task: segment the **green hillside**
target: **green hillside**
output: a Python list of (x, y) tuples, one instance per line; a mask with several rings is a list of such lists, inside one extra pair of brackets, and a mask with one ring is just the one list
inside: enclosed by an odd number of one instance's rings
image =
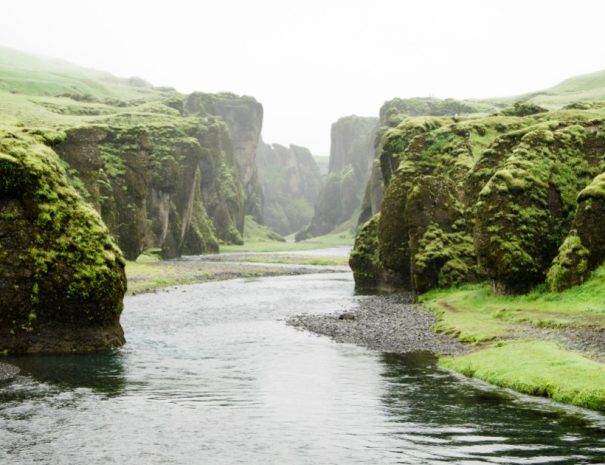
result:
[(174, 109), (159, 102), (166, 102), (176, 94), (175, 90), (154, 87), (139, 78), (122, 79), (107, 73), (79, 67), (62, 61), (32, 55), (6, 48), (0, 46), (0, 113), (3, 125), (48, 126), (62, 127), (88, 123), (105, 123), (116, 117), (120, 120), (169, 118), (177, 113)]
[(601, 101), (605, 100), (605, 70), (592, 73), (573, 77), (565, 80), (553, 87), (545, 90), (514, 96), (490, 99), (486, 99), (487, 102), (498, 104), (510, 104), (519, 100), (526, 100), (549, 109), (557, 109), (575, 102), (588, 102)]

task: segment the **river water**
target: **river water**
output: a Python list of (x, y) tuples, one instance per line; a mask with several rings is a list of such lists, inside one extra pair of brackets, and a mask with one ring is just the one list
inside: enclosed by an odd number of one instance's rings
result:
[(604, 417), (513, 394), (458, 377), (436, 368), (436, 359), (430, 354), (397, 355), (372, 352), (356, 346), (341, 344), (288, 327), (283, 318), (302, 312), (333, 312), (354, 308), (362, 297), (354, 295), (350, 272), (225, 281), (175, 288), (167, 291), (127, 298), (122, 321), (129, 342), (122, 351), (104, 355), (18, 357), (7, 360), (21, 367), (22, 376), (0, 386), (0, 464), (142, 464), (322, 464), (572, 464), (605, 463), (605, 421)]

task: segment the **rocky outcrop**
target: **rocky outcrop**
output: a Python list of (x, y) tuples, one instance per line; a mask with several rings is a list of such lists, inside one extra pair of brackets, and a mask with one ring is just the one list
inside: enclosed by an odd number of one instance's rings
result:
[(313, 219), (308, 227), (297, 234), (296, 239), (300, 240), (328, 233), (338, 225), (350, 219), (360, 207), (366, 183), (371, 170), (372, 162), (374, 155), (374, 142), (378, 119), (371, 117), (348, 116), (340, 119), (331, 126), (331, 145), (329, 167), (329, 172), (323, 188), (316, 203)]
[(578, 205), (571, 230), (559, 249), (558, 254), (547, 274), (547, 286), (552, 291), (561, 291), (582, 283), (588, 277), (590, 273), (605, 261), (605, 241), (603, 237), (603, 233), (605, 226), (605, 173), (596, 177), (591, 184), (581, 191), (578, 197)]
[(59, 158), (47, 145), (56, 145), (64, 138), (64, 134), (55, 132), (1, 130), (0, 138), (0, 350), (15, 353), (93, 351), (119, 347), (125, 342), (119, 320), (126, 283), (122, 255), (97, 213), (87, 205), (70, 185)]
[[(411, 118), (404, 116), (398, 126), (386, 130), (381, 142), (381, 169), (387, 186), (380, 214), (362, 227), (350, 262), (361, 287), (398, 288), (419, 292), (489, 278), (500, 293), (522, 293), (547, 279), (553, 291), (582, 281), (588, 272), (605, 260), (605, 237), (597, 233), (605, 223), (600, 194), (602, 181), (599, 175), (605, 166), (604, 121), (591, 112), (567, 111), (546, 113), (541, 111), (522, 111), (523, 116), (506, 116), (524, 109), (518, 106), (499, 115), (470, 119), (448, 118)], [(362, 276), (361, 265), (371, 260), (370, 276)]]
[(81, 192), (98, 210), (128, 259), (134, 259), (148, 247), (161, 247), (164, 259), (186, 254), (198, 254), (218, 251), (218, 240), (241, 244), (244, 218), (244, 196), (234, 160), (230, 135), (226, 126), (220, 119), (213, 117), (198, 117), (186, 120), (175, 119), (169, 123), (150, 123), (145, 125), (93, 126), (67, 130), (67, 139), (56, 146), (56, 151), (68, 165), (73, 179), (81, 182)]
[[(497, 107), (488, 103), (473, 101), (464, 101), (452, 99), (418, 98), (403, 99), (395, 98), (384, 103), (379, 112), (380, 117), (375, 142), (375, 158), (365, 192), (358, 222), (360, 226), (379, 211), (381, 207), (385, 188), (389, 184), (391, 176), (398, 166), (397, 154), (404, 149), (397, 145), (402, 142), (407, 144), (411, 142), (414, 136), (434, 129), (441, 124), (440, 119), (430, 117), (454, 117), (478, 113), (493, 113), (497, 111)], [(393, 138), (390, 130), (398, 127), (407, 117), (428, 117), (408, 119), (405, 130), (409, 133), (404, 139), (398, 135)], [(520, 111), (518, 107), (514, 108)]]
[(320, 171), (311, 153), (307, 148), (291, 145), (287, 147), (276, 144), (269, 145), (261, 142), (258, 147), (256, 158), (256, 162), (264, 200), (263, 215), (264, 223), (272, 229), (283, 235), (287, 235), (299, 230), (310, 222), (313, 215), (313, 208), (322, 187), (322, 181)]
[(257, 148), (260, 139), (263, 117), (263, 106), (253, 98), (245, 96), (241, 97), (230, 93), (210, 94), (195, 92), (185, 97), (182, 106), (185, 115), (212, 115), (220, 117), (227, 125), (231, 139), (233, 151), (233, 156), (239, 170), (239, 176), (243, 185), (245, 197), (245, 215), (252, 215), (257, 222), (262, 223), (263, 198), (255, 161)]

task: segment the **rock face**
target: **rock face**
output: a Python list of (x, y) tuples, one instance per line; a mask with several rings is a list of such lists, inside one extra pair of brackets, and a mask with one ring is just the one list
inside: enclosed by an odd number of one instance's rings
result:
[(605, 174), (601, 174), (594, 179), (591, 184), (581, 191), (578, 197), (578, 205), (571, 230), (559, 249), (558, 254), (547, 274), (547, 285), (551, 291), (560, 291), (581, 283), (588, 277), (589, 273), (605, 261), (605, 241), (602, 236), (605, 226)]
[(15, 353), (90, 351), (108, 349), (120, 346), (125, 342), (119, 320), (126, 283), (122, 255), (97, 213), (87, 205), (70, 185), (58, 157), (48, 146), (58, 144), (65, 135), (61, 133), (12, 131), (1, 130), (0, 138), (0, 350)]
[(150, 114), (140, 115), (121, 114), (108, 118), (105, 122), (66, 129), (67, 139), (56, 146), (56, 151), (69, 166), (68, 173), (80, 192), (99, 212), (127, 258), (134, 260), (144, 250), (151, 247), (160, 247), (163, 258), (171, 258), (186, 254), (217, 253), (219, 242), (242, 244), (246, 211), (257, 218), (262, 216), (262, 193), (258, 181), (255, 161), (257, 144), (262, 124), (262, 106), (250, 97), (240, 97), (230, 94), (209, 94), (195, 93), (185, 97), (175, 95), (163, 103), (155, 103)]
[(218, 251), (218, 241), (242, 243), (244, 204), (244, 196), (234, 160), (229, 133), (225, 124), (215, 117), (200, 118), (158, 124), (86, 127), (68, 130), (66, 140), (56, 146), (56, 150), (69, 165), (72, 174), (83, 183), (82, 193), (100, 213), (128, 259), (135, 259), (147, 247), (161, 247), (164, 259), (186, 254), (198, 254)]
[(319, 168), (310, 151), (306, 148), (293, 145), (286, 147), (276, 144), (269, 145), (261, 142), (258, 147), (256, 158), (256, 162), (264, 200), (263, 217), (265, 224), (282, 235), (287, 235), (296, 231), (308, 224), (313, 216), (313, 208), (322, 187), (322, 180)]
[[(398, 168), (398, 161), (392, 156), (403, 149), (396, 144), (403, 142), (407, 143), (412, 140), (413, 136), (429, 130), (435, 129), (434, 124), (440, 124), (436, 118), (417, 118), (414, 124), (409, 124), (406, 129), (410, 132), (404, 140), (400, 138), (391, 139), (389, 130), (396, 127), (407, 117), (431, 117), (464, 115), (476, 113), (493, 113), (498, 109), (494, 106), (483, 102), (465, 101), (451, 99), (417, 98), (405, 99), (395, 98), (384, 103), (380, 110), (380, 117), (375, 142), (375, 157), (370, 176), (366, 188), (358, 222), (360, 226), (380, 210), (384, 194), (385, 186), (389, 183), (392, 173)], [(520, 110), (517, 106), (510, 110)], [(522, 105), (523, 109), (528, 105)]]
[(500, 293), (521, 293), (546, 280), (551, 289), (559, 290), (580, 282), (605, 259), (605, 236), (598, 233), (605, 225), (604, 178), (600, 175), (605, 169), (605, 120), (590, 112), (568, 110), (549, 112), (518, 105), (498, 115), (478, 118), (419, 117), (414, 119), (403, 115), (396, 127), (385, 130), (380, 142), (380, 164), (386, 189), (380, 213), (362, 227), (351, 257), (356, 282), (363, 288), (399, 288), (418, 292), (489, 278)]
[(365, 186), (370, 173), (374, 154), (374, 141), (378, 122), (378, 118), (368, 117), (349, 116), (340, 119), (331, 126), (331, 146), (328, 177), (316, 203), (313, 219), (308, 227), (297, 234), (296, 239), (300, 240), (328, 233), (336, 226), (350, 219), (361, 204)]
[(186, 97), (183, 104), (184, 114), (214, 115), (220, 117), (227, 125), (231, 138), (234, 158), (239, 170), (239, 176), (243, 185), (245, 197), (245, 215), (252, 215), (257, 222), (262, 223), (262, 213), (263, 203), (262, 192), (258, 177), (257, 167), (255, 162), (257, 147), (259, 145), (263, 118), (263, 106), (251, 97), (240, 97), (230, 93), (214, 94), (206, 94), (195, 92)]

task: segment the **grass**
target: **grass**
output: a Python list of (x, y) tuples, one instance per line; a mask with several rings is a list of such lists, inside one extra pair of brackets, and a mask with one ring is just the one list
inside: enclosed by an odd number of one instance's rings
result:
[(205, 261), (193, 261), (189, 262), (175, 261), (162, 261), (145, 260), (136, 262), (126, 261), (126, 272), (128, 283), (127, 295), (133, 295), (148, 292), (152, 292), (159, 289), (174, 286), (201, 283), (221, 280), (243, 278), (253, 278), (265, 276), (275, 276), (284, 274), (284, 269), (275, 267), (268, 263), (265, 267), (239, 264)]
[(244, 245), (221, 245), (220, 252), (276, 252), (299, 251), (327, 248), (345, 245), (352, 245), (354, 240), (354, 236), (352, 231), (344, 231), (312, 238), (304, 241), (294, 242), (291, 237), (287, 237), (287, 242), (260, 240), (259, 239), (246, 241)]
[(515, 324), (529, 324), (536, 327), (560, 328), (569, 327), (579, 328), (584, 327), (605, 328), (605, 265), (597, 269), (585, 283), (560, 293), (547, 293), (541, 285), (525, 296), (508, 296), (496, 295), (489, 284), (470, 285), (444, 290), (434, 290), (422, 295), (419, 300), (439, 315), (436, 330), (456, 335), (466, 342), (482, 342), (505, 336), (510, 333)]
[(547, 397), (560, 402), (601, 411), (605, 411), (605, 365), (588, 359), (582, 355), (564, 350), (552, 342), (536, 341), (518, 341), (506, 343), (497, 343), (487, 349), (457, 358), (447, 357), (439, 361), (442, 367), (454, 370), (470, 377), (475, 377), (493, 384), (527, 394)]
[[(592, 273), (589, 279), (583, 284), (560, 293), (547, 293), (542, 285), (525, 296), (508, 296), (496, 295), (489, 284), (468, 285), (444, 290), (434, 290), (420, 296), (419, 300), (437, 315), (436, 331), (451, 334), (466, 342), (474, 343), (477, 350), (469, 355), (443, 358), (441, 362), (442, 366), (496, 385), (516, 390), (528, 394), (545, 396), (564, 403), (605, 411), (605, 364), (591, 360), (584, 355), (567, 350), (550, 342), (539, 340), (528, 341), (514, 340), (520, 333), (515, 330), (529, 326), (534, 329), (532, 338), (539, 339), (542, 328), (594, 328), (605, 330), (605, 264)], [(513, 339), (506, 342), (501, 339)]]
[(583, 101), (600, 101), (605, 100), (605, 70), (592, 73), (571, 77), (548, 89), (521, 95), (490, 99), (485, 100), (492, 103), (510, 105), (519, 100), (526, 100), (549, 109), (557, 109), (574, 102)]
[(236, 261), (241, 262), (259, 263), (282, 264), (307, 265), (322, 266), (348, 266), (348, 256), (342, 257), (313, 256), (281, 254), (279, 255), (261, 255), (237, 257)]

